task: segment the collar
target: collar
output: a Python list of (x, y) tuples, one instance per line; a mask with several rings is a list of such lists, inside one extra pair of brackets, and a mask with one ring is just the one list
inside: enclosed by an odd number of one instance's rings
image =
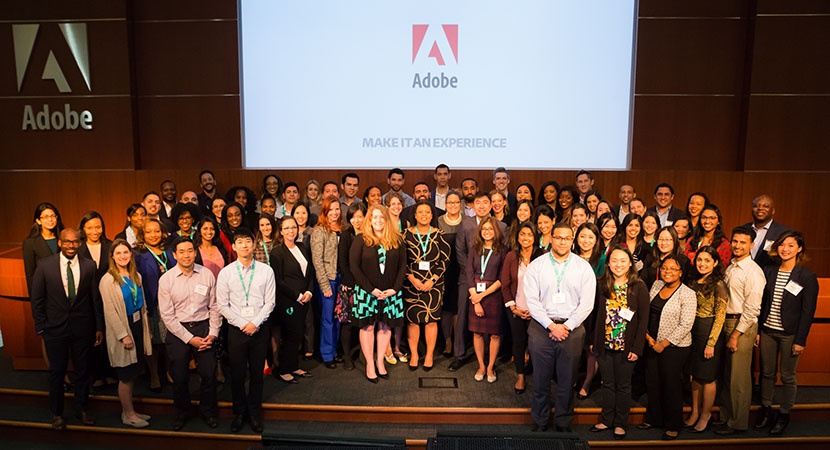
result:
[(767, 230), (768, 231), (773, 221), (773, 220), (768, 221), (763, 227), (757, 228), (753, 221), (752, 228), (753, 230), (757, 231), (761, 229)]
[(59, 252), (60, 257), (59, 255), (60, 263), (61, 267), (65, 267), (68, 261), (69, 262), (70, 262), (72, 267), (74, 267), (79, 264), (78, 263), (79, 260), (77, 254), (71, 259), (66, 258), (64, 254), (61, 252)]
[[(183, 272), (178, 264), (175, 265), (175, 266), (168, 271), (168, 273), (171, 272), (175, 271), (176, 273), (176, 277), (184, 275), (184, 272)], [(194, 274), (198, 274), (200, 273), (203, 266), (202, 266), (198, 264), (194, 264), (191, 275)]]

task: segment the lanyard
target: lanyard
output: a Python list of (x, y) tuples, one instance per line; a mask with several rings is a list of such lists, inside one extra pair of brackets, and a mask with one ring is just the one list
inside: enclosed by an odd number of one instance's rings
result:
[(486, 259), (482, 253), (481, 258), (481, 278), (484, 279), (485, 271), (486, 273), (486, 268), (492, 255), (492, 247), (488, 252)]
[(281, 206), (282, 211), (282, 215), (283, 217), (287, 216), (290, 216), (290, 212), (286, 210), (286, 208), (284, 204), (282, 205)]
[(167, 270), (167, 256), (165, 252), (161, 252), (161, 258), (157, 255), (151, 250), (148, 249), (149, 252), (154, 258), (158, 263), (160, 267), (160, 271), (163, 275)]
[(416, 225), (415, 229), (418, 241), (422, 249), (423, 255), (424, 256), (426, 255), (430, 240), (431, 226), (428, 229), (428, 231), (425, 242), (421, 239), (421, 235)]
[(557, 264), (555, 260), (552, 255), (552, 252), (549, 252), (548, 254), (555, 273), (557, 286), (557, 290), (560, 291), (561, 289), (561, 284), (565, 273), (569, 264), (570, 260), (570, 255), (562, 265), (561, 263), (562, 269), (559, 269), (560, 264)]
[(267, 245), (267, 244), (263, 239), (262, 246), (264, 250), (267, 262), (267, 263), (270, 267), (270, 256), (269, 251)]
[(257, 261), (252, 261), (250, 269), (250, 274), (247, 287), (246, 287), (240, 267), (242, 264), (238, 262), (236, 266), (237, 271), (243, 290), (245, 296), (246, 304), (246, 308), (248, 305), (249, 296), (253, 280), (255, 268), (255, 262)]
[(131, 293), (132, 299), (133, 309), (137, 309), (138, 300), (138, 296), (137, 287), (133, 281), (128, 277), (122, 275), (122, 278), (127, 285)]
[(544, 236), (540, 236), (539, 241), (539, 248), (541, 249), (545, 249), (549, 246), (545, 246), (541, 243), (543, 243), (543, 240)]
[[(194, 237), (195, 231), (191, 231), (188, 237), (192, 240)], [(184, 236), (181, 231), (179, 231), (176, 233), (180, 236)]]

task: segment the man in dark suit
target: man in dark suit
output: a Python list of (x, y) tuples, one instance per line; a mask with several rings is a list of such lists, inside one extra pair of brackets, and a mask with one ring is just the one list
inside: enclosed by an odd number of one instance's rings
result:
[[(478, 226), (482, 219), (490, 216), (491, 206), (489, 194), (484, 192), (476, 192), (473, 202), (476, 217), (463, 217), (455, 242), (457, 258), (459, 262), (460, 271), (458, 289), (458, 310), (453, 347), (455, 358), (448, 367), (448, 371), (455, 371), (461, 368), (465, 362), (467, 321), (468, 308), (470, 303), (469, 286), (464, 282), (466, 270), (473, 270), (467, 266), (467, 259), (469, 254), (474, 251), (475, 236), (478, 232)], [(497, 221), (501, 232), (506, 242), (509, 240), (504, 222)], [(452, 288), (447, 285), (447, 289)]]
[(768, 254), (768, 252), (773, 242), (784, 232), (791, 229), (779, 223), (773, 221), (773, 217), (775, 212), (774, 204), (774, 200), (768, 195), (763, 194), (755, 198), (752, 203), (752, 211), (753, 221), (746, 224), (743, 226), (751, 228), (757, 233), (751, 253), (752, 258), (762, 269), (775, 263)]
[(512, 215), (515, 212), (517, 201), (515, 195), (509, 192), (510, 175), (507, 169), (503, 167), (497, 167), (493, 173), (493, 183), (495, 190), (499, 191), (505, 198), (508, 203), (509, 211)]
[(684, 211), (673, 207), (672, 203), (674, 198), (674, 188), (669, 184), (664, 182), (659, 184), (655, 187), (654, 194), (656, 205), (646, 210), (656, 212), (660, 220), (660, 226), (670, 226), (677, 220), (681, 218), (685, 215)]
[(76, 373), (74, 400), (78, 419), (85, 425), (94, 425), (95, 419), (85, 410), (91, 384), (90, 359), (90, 349), (102, 343), (104, 326), (103, 311), (96, 281), (96, 265), (91, 259), (78, 257), (77, 252), (81, 242), (79, 230), (65, 228), (59, 235), (58, 244), (61, 252), (45, 258), (39, 263), (34, 275), (31, 296), (32, 313), (37, 334), (43, 337), (49, 364), (49, 397), (50, 409), (53, 415), (52, 428), (61, 430), (66, 428), (66, 423), (63, 415), (64, 379), (70, 354)]

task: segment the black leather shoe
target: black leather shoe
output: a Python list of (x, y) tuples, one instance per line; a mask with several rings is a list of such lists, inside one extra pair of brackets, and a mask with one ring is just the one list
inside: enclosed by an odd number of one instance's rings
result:
[(762, 406), (758, 412), (758, 416), (756, 422), (753, 426), (753, 428), (758, 429), (763, 429), (768, 427), (772, 422), (772, 414), (771, 407), (766, 406)]
[(262, 420), (255, 416), (251, 416), (249, 420), (250, 425), (252, 430), (256, 433), (262, 433), (263, 429), (263, 425)]
[(355, 367), (354, 362), (350, 359), (352, 358), (347, 358), (344, 362), (344, 370), (349, 371), (351, 371), (355, 369)]
[(53, 416), (51, 425), (53, 429), (58, 430), (65, 430), (66, 428), (66, 423), (65, 419), (61, 416)]
[(298, 384), (299, 382), (296, 377), (292, 374), (284, 374), (286, 375), (290, 375), (290, 378), (284, 378), (284, 375), (277, 375), (276, 378), (281, 381), (288, 384)]
[(240, 414), (236, 414), (238, 415), (235, 415), (231, 424), (231, 431), (234, 432), (239, 432), (242, 428), (244, 424), (245, 420), (244, 421), (244, 416)]
[(366, 378), (370, 383), (377, 384), (379, 383), (379, 381), (378, 377), (370, 378), (367, 375)]
[(416, 371), (418, 368), (417, 364), (416, 366), (409, 365), (408, 367), (410, 372), (411, 371), (413, 372)]
[(389, 379), (389, 375), (388, 373), (382, 374), (378, 373), (378, 377), (382, 379), (387, 380)]
[(84, 425), (88, 426), (92, 426), (95, 425), (95, 417), (85, 411), (82, 411), (76, 415), (77, 419)]
[(534, 424), (531, 429), (531, 432), (544, 432), (548, 430), (549, 426), (547, 425), (542, 425)]
[(463, 366), (464, 362), (461, 360), (456, 358), (449, 364), (448, 369), (450, 372), (454, 372), (458, 370)]
[(209, 428), (214, 429), (218, 427), (218, 422), (216, 417), (214, 416), (203, 416), (203, 420), (204, 422)]
[(600, 427), (598, 424), (594, 424), (589, 430), (589, 431), (594, 433), (604, 431), (606, 431), (610, 428), (607, 426)]
[(556, 426), (555, 429), (558, 432), (563, 432), (572, 433), (573, 431), (570, 426), (566, 426), (564, 427), (560, 426)]
[(424, 372), (428, 372), (432, 370), (433, 368), (433, 366), (428, 366), (424, 365), (423, 368)]
[(746, 430), (739, 430), (726, 426), (724, 426), (720, 428), (715, 430), (714, 429), (714, 433), (721, 436), (730, 436), (737, 435), (742, 433)]
[(645, 422), (641, 422), (643, 423), (637, 425), (636, 428), (642, 430), (648, 430), (654, 428), (654, 425)]
[(790, 414), (779, 413), (776, 421), (769, 433), (770, 436), (779, 436), (783, 434), (785, 430), (788, 425), (790, 417)]
[(174, 431), (178, 431), (182, 429), (188, 421), (189, 419), (188, 415), (180, 414), (178, 415), (177, 415), (173, 422), (172, 427)]
[[(616, 427), (613, 433), (613, 438), (616, 440), (621, 440), (625, 438), (627, 433), (626, 434), (626, 430), (620, 427)], [(620, 434), (617, 429), (623, 430)]]
[(333, 361), (336, 363), (343, 363), (344, 361), (342, 356), (336, 355)]
[(672, 431), (666, 430), (663, 434), (661, 438), (663, 440), (673, 440), (677, 439), (679, 435), (679, 431)]
[(331, 361), (327, 362), (324, 362), (324, 366), (328, 369), (336, 369), (337, 367), (337, 365), (335, 361)]

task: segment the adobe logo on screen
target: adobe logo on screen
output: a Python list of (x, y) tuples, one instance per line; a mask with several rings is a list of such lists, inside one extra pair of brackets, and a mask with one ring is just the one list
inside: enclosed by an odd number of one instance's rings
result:
[[(443, 67), (449, 61), (453, 61), (457, 64), (459, 60), (458, 49), (458, 24), (443, 24), (439, 26), (426, 24), (413, 24), (412, 29), (412, 65), (419, 61), (427, 61), (431, 57), (437, 65)], [(412, 88), (458, 88), (458, 80), (457, 76), (447, 75), (443, 71), (438, 74), (433, 74), (429, 72), (422, 74), (415, 73), (412, 84)]]

